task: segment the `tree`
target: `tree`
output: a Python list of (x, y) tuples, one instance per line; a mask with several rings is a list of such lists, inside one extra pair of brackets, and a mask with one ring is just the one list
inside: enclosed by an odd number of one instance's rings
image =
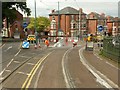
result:
[(35, 22), (35, 18), (32, 17), (30, 20), (30, 23), (27, 28), (32, 29), (33, 27), (34, 29), (36, 25), (36, 29), (38, 33), (39, 32), (46, 30), (44, 29), (48, 29), (47, 28), (50, 24), (50, 20), (46, 17), (40, 17), (36, 18), (36, 24)]
[(31, 10), (28, 8), (27, 7), (26, 2), (8, 2), (10, 3), (6, 2), (3, 2), (2, 5), (2, 18), (3, 20), (6, 16), (7, 18), (9, 23), (13, 23), (13, 22), (16, 18), (16, 13), (15, 12), (17, 7), (18, 10), (18, 8), (22, 10), (20, 11), (24, 11), (22, 12), (27, 13), (28, 17), (31, 13)]

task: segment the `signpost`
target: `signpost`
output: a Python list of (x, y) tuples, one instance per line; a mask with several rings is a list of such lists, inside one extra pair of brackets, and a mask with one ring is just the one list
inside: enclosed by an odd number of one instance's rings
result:
[(104, 29), (105, 28), (101, 25), (98, 26), (98, 31), (102, 32)]
[(26, 28), (28, 25), (25, 21), (23, 24), (23, 28)]

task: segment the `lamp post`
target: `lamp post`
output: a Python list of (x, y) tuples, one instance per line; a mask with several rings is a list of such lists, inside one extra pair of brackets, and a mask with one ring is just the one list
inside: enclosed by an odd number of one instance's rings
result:
[(59, 0), (58, 2), (58, 26), (57, 37), (59, 35), (60, 25), (60, 16), (59, 13), (60, 15), (59, 10)]
[(35, 31), (36, 43), (37, 46), (38, 36), (36, 24), (36, 0), (34, 0), (35, 12), (35, 24), (34, 22), (35, 26), (34, 24)]

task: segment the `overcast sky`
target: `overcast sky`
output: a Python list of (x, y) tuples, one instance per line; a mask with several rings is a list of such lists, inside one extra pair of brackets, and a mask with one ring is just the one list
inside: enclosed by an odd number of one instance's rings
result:
[[(60, 2), (59, 6), (60, 5), (59, 9), (60, 7), (60, 10), (64, 8), (65, 7), (69, 6), (74, 8), (78, 10), (79, 8), (83, 8), (83, 12), (88, 14), (88, 13), (92, 12), (96, 12), (100, 14), (101, 13), (106, 13), (104, 14), (109, 15), (117, 17), (118, 15), (118, 4), (119, 0), (36, 0), (36, 4), (37, 10), (36, 9), (37, 13), (37, 16), (49, 16), (49, 13), (50, 15), (52, 9), (58, 10), (58, 1)], [(34, 16), (35, 9), (34, 6), (34, 0), (27, 0), (27, 5), (31, 10), (32, 11), (31, 16)]]

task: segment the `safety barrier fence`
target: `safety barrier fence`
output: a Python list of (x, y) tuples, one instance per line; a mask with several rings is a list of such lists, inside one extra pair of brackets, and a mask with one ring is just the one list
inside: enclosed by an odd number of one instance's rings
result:
[(118, 62), (120, 62), (120, 36), (115, 36), (117, 37), (105, 37), (103, 41), (103, 50), (102, 51), (103, 55), (109, 58)]

